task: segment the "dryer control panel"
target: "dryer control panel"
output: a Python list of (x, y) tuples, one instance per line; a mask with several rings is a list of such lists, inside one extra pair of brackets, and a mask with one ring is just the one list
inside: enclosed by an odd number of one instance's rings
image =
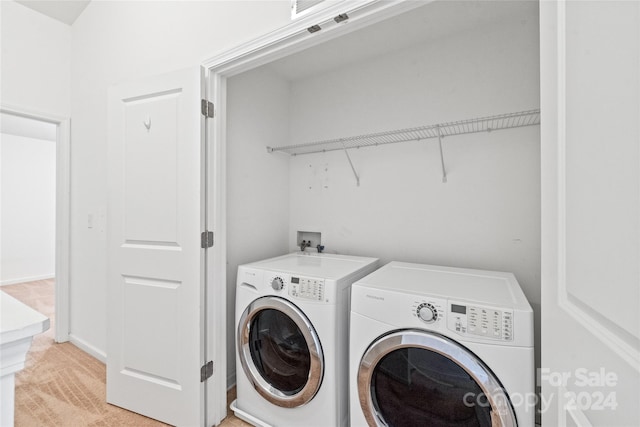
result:
[(313, 278), (298, 276), (291, 276), (291, 279), (289, 289), (289, 295), (294, 297), (317, 301), (323, 301), (325, 292), (324, 293), (325, 283), (323, 279)]
[(461, 302), (456, 302), (449, 300), (447, 310), (448, 314), (447, 319), (447, 328), (461, 335), (467, 335), (476, 336), (498, 340), (509, 341), (513, 341), (513, 311), (486, 306), (473, 305)]

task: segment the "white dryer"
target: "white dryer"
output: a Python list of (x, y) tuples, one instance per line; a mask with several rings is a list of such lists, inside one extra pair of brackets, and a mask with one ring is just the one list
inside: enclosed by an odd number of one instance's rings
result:
[(350, 287), (352, 283), (370, 273), (378, 267), (378, 259), (352, 256), (298, 252), (279, 257), (240, 266), (238, 272), (236, 302), (236, 334), (237, 398), (230, 407), (239, 418), (258, 426), (315, 426), (320, 427), (348, 425), (348, 347)]
[(351, 427), (382, 426), (388, 427), (429, 426), (533, 427), (535, 413), (533, 312), (513, 274), (415, 264), (392, 262), (353, 284), (351, 312), (350, 379)]

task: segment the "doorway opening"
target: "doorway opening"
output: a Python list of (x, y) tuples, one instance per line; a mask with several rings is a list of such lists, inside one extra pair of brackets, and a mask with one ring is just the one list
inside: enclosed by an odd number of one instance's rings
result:
[(12, 108), (3, 107), (0, 111), (0, 184), (1, 188), (0, 215), (0, 290), (22, 292), (31, 301), (38, 301), (36, 309), (51, 317), (55, 315), (53, 337), (56, 342), (64, 342), (69, 340), (69, 138), (69, 120)]

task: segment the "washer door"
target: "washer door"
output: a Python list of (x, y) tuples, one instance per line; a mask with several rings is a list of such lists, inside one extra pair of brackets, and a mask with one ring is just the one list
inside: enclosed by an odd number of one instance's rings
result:
[(361, 406), (369, 426), (401, 427), (422, 425), (455, 427), (460, 426), (501, 427), (517, 426), (515, 415), (509, 399), (497, 378), (473, 353), (454, 341), (437, 334), (419, 330), (401, 330), (382, 336), (375, 340), (365, 353), (360, 363), (357, 379), (358, 394)]
[(283, 407), (299, 407), (311, 401), (319, 389), (322, 381), (324, 369), (324, 360), (319, 338), (310, 321), (299, 308), (287, 300), (277, 297), (268, 296), (257, 299), (247, 306), (242, 315), (238, 325), (237, 343), (239, 356), (243, 369), (256, 391), (271, 403)]

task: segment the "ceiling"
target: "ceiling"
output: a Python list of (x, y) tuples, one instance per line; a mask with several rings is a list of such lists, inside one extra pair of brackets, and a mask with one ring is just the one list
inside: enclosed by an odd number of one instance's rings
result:
[(84, 10), (90, 2), (92, 0), (16, 0), (16, 2), (68, 25), (72, 25), (77, 18)]

